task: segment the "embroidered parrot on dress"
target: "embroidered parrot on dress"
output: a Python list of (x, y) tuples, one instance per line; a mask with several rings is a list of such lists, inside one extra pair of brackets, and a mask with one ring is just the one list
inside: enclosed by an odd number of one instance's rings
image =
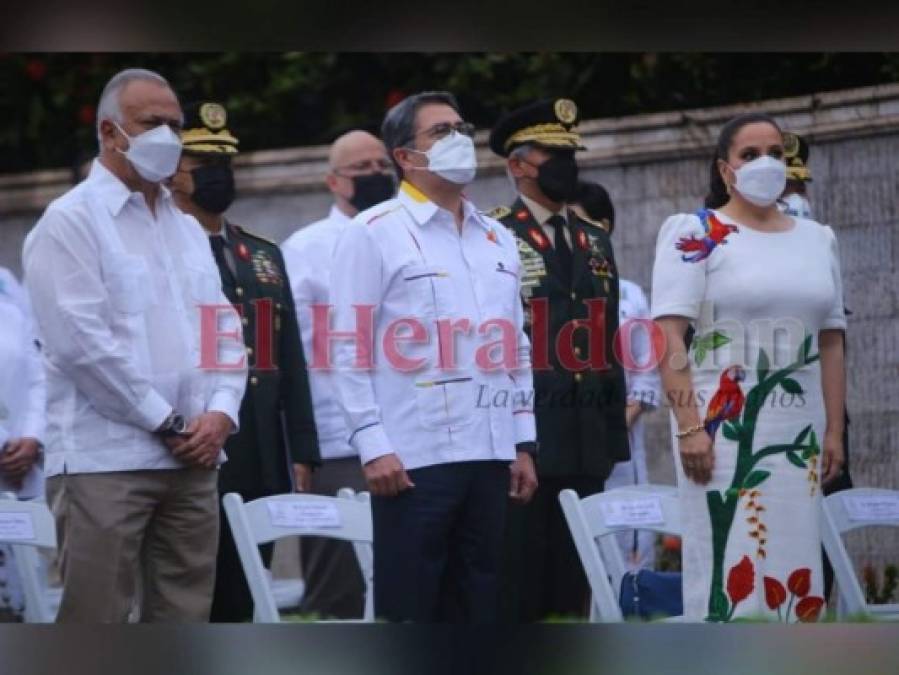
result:
[(744, 380), (746, 376), (743, 368), (735, 365), (728, 368), (722, 372), (718, 389), (710, 401), (704, 422), (705, 429), (713, 441), (718, 428), (723, 422), (737, 418), (742, 411), (745, 398), (738, 383)]
[(688, 254), (682, 255), (682, 261), (695, 263), (706, 259), (719, 244), (727, 244), (726, 237), (730, 234), (740, 231), (736, 226), (723, 223), (708, 209), (702, 209), (697, 214), (706, 232), (702, 238), (691, 237), (681, 237), (675, 245), (677, 249)]

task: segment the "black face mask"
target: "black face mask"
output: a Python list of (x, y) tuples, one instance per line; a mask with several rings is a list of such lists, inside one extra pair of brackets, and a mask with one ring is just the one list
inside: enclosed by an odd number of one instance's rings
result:
[(211, 213), (221, 214), (231, 205), (235, 197), (235, 187), (233, 173), (229, 164), (213, 164), (197, 167), (191, 171), (194, 186), (194, 190), (191, 196), (192, 201), (201, 208)]
[(561, 203), (570, 201), (575, 197), (578, 185), (578, 166), (573, 156), (554, 155), (538, 166), (537, 185), (546, 197), (554, 202)]
[(363, 211), (394, 196), (395, 186), (392, 175), (380, 173), (372, 174), (362, 175), (352, 177), (353, 187), (353, 196), (348, 201), (359, 211)]

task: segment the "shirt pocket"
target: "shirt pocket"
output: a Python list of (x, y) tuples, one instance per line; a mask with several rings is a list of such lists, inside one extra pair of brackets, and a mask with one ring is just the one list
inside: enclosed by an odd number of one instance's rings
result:
[(452, 377), (433, 380), (422, 380), (415, 383), (416, 403), (420, 422), (425, 429), (458, 429), (471, 424), (475, 403), (475, 385), (472, 377)]
[(406, 296), (409, 303), (409, 316), (432, 318), (449, 316), (453, 315), (456, 305), (453, 295), (449, 272), (444, 268), (438, 266), (420, 263), (410, 263), (402, 268), (401, 275)]
[(188, 261), (185, 264), (185, 275), (190, 297), (198, 303), (218, 303), (220, 293), (222, 292), (221, 279), (217, 269), (211, 269), (198, 262)]
[(105, 276), (111, 305), (114, 310), (126, 314), (136, 314), (146, 311), (156, 300), (155, 291), (146, 260), (140, 255), (120, 255), (111, 260), (105, 270)]

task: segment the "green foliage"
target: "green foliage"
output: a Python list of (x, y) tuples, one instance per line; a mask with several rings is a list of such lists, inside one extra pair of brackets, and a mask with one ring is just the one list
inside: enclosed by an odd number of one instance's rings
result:
[(352, 126), (376, 130), (388, 106), (409, 93), (429, 89), (446, 89), (455, 92), (466, 117), (480, 128), (489, 128), (503, 111), (541, 97), (569, 96), (578, 103), (584, 119), (610, 117), (744, 102), (897, 81), (899, 77), (899, 54), (581, 53), (220, 53), (106, 53), (0, 54), (0, 113), (5, 123), (0, 129), (0, 172), (71, 166), (93, 155), (96, 145), (93, 114), (101, 89), (110, 76), (122, 68), (138, 66), (155, 70), (169, 78), (183, 102), (210, 97), (225, 103), (243, 151), (326, 143)]
[(713, 331), (712, 332), (695, 338), (692, 345), (695, 353), (695, 360), (697, 365), (701, 365), (709, 351), (713, 351), (733, 340), (721, 331)]

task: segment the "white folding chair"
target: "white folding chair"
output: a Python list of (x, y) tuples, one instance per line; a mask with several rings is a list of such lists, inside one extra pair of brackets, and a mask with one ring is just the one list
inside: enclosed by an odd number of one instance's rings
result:
[(39, 501), (19, 501), (13, 498), (0, 498), (0, 543), (7, 543), (11, 545), (17, 572), (22, 585), (25, 602), (25, 621), (29, 623), (53, 623), (55, 616), (49, 605), (45, 585), (41, 578), (38, 548), (56, 550), (56, 534), (54, 518), (46, 504)]
[[(670, 534), (681, 534), (679, 502), (676, 491), (669, 486), (642, 485), (638, 486), (626, 486), (580, 499), (574, 490), (562, 490), (558, 497), (593, 594), (590, 620), (601, 622), (622, 622), (623, 618), (618, 599), (622, 580), (627, 569), (614, 534), (622, 530), (641, 529)], [(627, 507), (641, 506), (639, 513)], [(678, 621), (681, 617), (670, 617), (665, 621)]]
[(836, 493), (822, 499), (821, 524), (823, 545), (834, 571), (834, 576), (839, 591), (838, 614), (839, 618), (861, 615), (876, 619), (899, 620), (899, 603), (879, 605), (868, 604), (841, 536), (846, 532), (865, 527), (878, 526), (899, 526), (899, 491), (895, 490), (871, 488), (854, 488)]
[[(374, 616), (374, 608), (373, 604), (374, 596), (374, 556), (372, 543), (366, 543), (354, 541), (353, 546), (356, 557), (361, 570), (365, 587), (365, 595), (364, 616), (371, 621)], [(345, 487), (338, 490), (338, 497), (345, 499), (354, 499), (370, 508), (370, 493), (365, 491), (357, 493), (351, 488)]]
[[(254, 603), (254, 622), (267, 623), (281, 622), (277, 605), (257, 546), (287, 537), (304, 536), (323, 536), (372, 546), (372, 526), (370, 506), (367, 501), (307, 494), (291, 494), (277, 495), (246, 502), (236, 493), (229, 493), (222, 499), (226, 514)], [(374, 620), (370, 610), (371, 605), (367, 597), (364, 621)]]

